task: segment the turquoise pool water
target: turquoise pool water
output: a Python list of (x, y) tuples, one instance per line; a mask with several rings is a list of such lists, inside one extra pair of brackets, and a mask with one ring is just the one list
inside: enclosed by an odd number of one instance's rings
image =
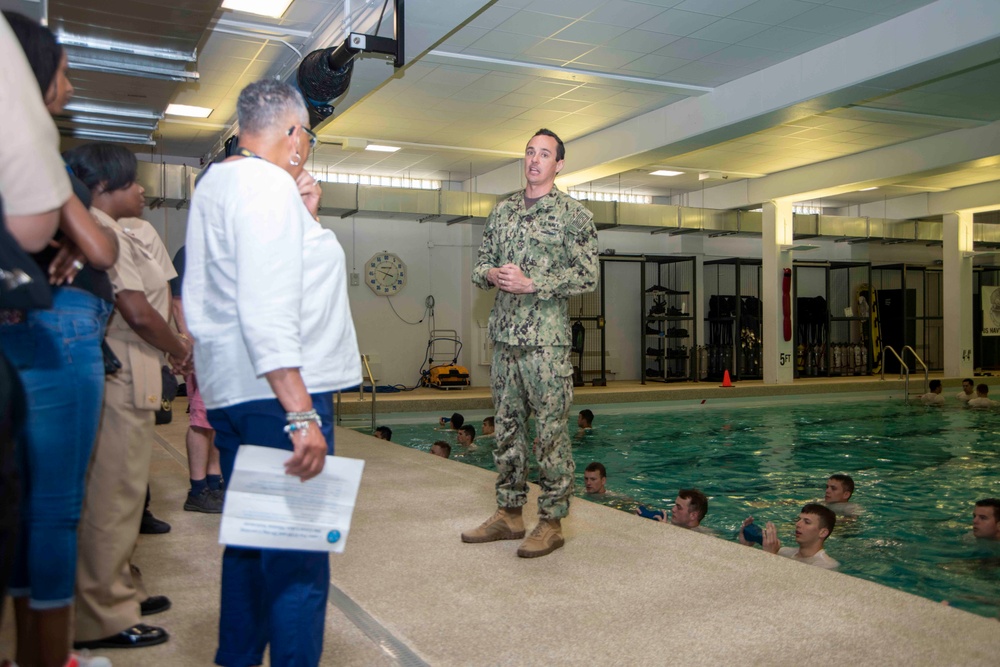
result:
[[(703, 524), (731, 540), (743, 519), (752, 514), (758, 523), (774, 521), (784, 546), (794, 546), (794, 522), (803, 503), (821, 500), (827, 477), (836, 471), (850, 474), (858, 485), (852, 500), (864, 509), (858, 518), (839, 519), (833, 535), (826, 543), (827, 551), (842, 564), (840, 571), (990, 617), (1000, 616), (1000, 545), (973, 540), (970, 534), (974, 500), (1000, 496), (1000, 411), (974, 411), (956, 405), (932, 408), (871, 396), (865, 400), (800, 403), (776, 402), (736, 405), (710, 402), (703, 405), (638, 404), (595, 407), (595, 428), (580, 436), (572, 426), (578, 495), (583, 494), (582, 470), (591, 461), (600, 461), (608, 468), (608, 489), (616, 495), (658, 508), (669, 508), (679, 488), (698, 487), (710, 497), (710, 511)], [(424, 450), (436, 439), (445, 439), (454, 446), (452, 458), (492, 470), (490, 440), (481, 441), (476, 451), (460, 451), (452, 434), (435, 431), (437, 414), (384, 419), (393, 428), (393, 442)], [(479, 430), (484, 412), (468, 412), (465, 419)]]

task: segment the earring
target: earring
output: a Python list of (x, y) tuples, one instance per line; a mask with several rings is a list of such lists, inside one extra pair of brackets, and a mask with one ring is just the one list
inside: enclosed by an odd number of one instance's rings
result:
[(301, 155), (297, 150), (294, 158), (290, 158), (289, 162), (291, 166), (299, 166), (301, 162)]

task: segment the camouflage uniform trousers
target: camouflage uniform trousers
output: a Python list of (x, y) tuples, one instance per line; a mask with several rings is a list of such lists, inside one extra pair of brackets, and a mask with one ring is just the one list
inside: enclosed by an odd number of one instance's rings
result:
[(569, 412), (573, 397), (572, 374), (569, 346), (517, 346), (496, 342), (491, 369), (491, 389), (496, 412), (496, 443), (493, 454), (498, 476), (496, 484), (497, 503), (499, 507), (518, 507), (526, 504), (529, 441), (528, 418), (534, 414), (538, 429), (538, 438), (534, 446), (534, 453), (539, 465), (541, 494), (539, 500), (539, 517), (546, 519), (561, 519), (568, 514), (570, 497), (573, 491), (575, 466), (567, 426)]

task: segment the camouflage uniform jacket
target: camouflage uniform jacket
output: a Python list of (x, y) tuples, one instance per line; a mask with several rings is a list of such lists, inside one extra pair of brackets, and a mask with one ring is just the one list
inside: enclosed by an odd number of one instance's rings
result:
[(572, 345), (567, 308), (567, 297), (595, 290), (599, 273), (596, 229), (592, 221), (592, 213), (577, 201), (553, 187), (550, 193), (540, 198), (530, 210), (525, 210), (524, 191), (518, 192), (498, 204), (492, 212), (485, 227), (476, 265), (472, 273), (473, 283), (484, 290), (493, 287), (487, 280), (488, 270), (509, 263), (517, 265), (534, 284), (537, 292), (524, 295), (498, 291), (490, 319), (488, 332), (491, 340), (519, 346)]

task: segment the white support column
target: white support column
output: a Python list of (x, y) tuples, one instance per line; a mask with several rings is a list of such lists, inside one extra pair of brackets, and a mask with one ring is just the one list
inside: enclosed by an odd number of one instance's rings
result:
[[(794, 378), (795, 358), (793, 340), (786, 341), (784, 337), (783, 284), (783, 272), (785, 268), (791, 269), (792, 261), (791, 251), (782, 251), (781, 245), (791, 246), (793, 239), (793, 222), (792, 199), (766, 201), (763, 206), (762, 289), (763, 327), (763, 345), (762, 352), (763, 376), (765, 384), (791, 384)], [(791, 321), (791, 311), (788, 316)]]
[(973, 321), (971, 296), (973, 287), (973, 259), (963, 254), (973, 250), (973, 212), (968, 210), (945, 214), (943, 218), (943, 312), (944, 322), (943, 345), (944, 374), (950, 377), (972, 377), (974, 368), (973, 357)]

